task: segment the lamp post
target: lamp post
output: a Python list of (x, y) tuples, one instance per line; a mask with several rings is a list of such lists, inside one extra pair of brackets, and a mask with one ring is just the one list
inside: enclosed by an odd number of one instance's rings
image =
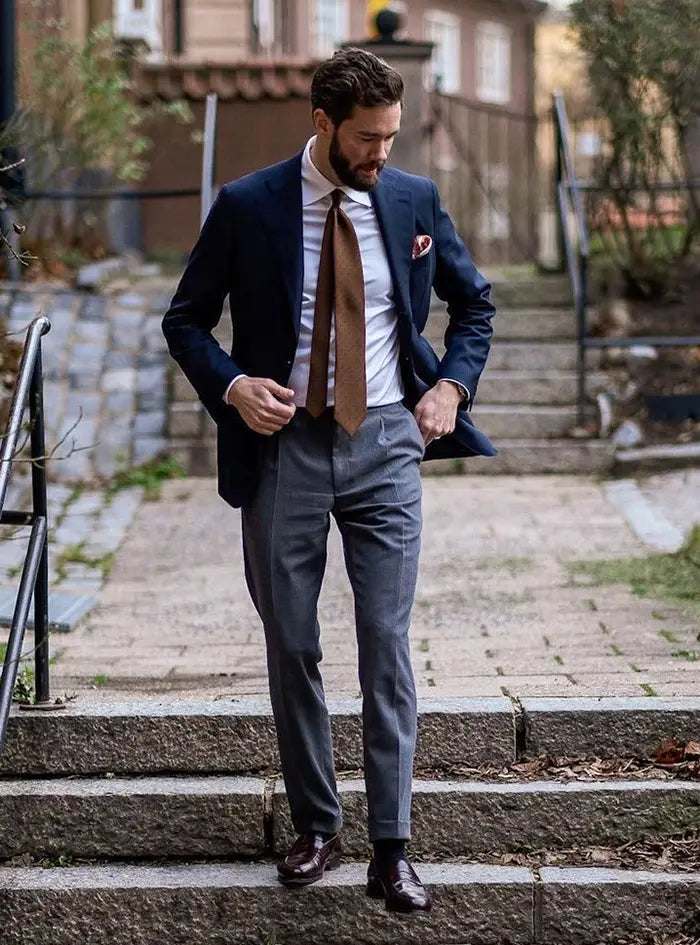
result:
[(0, 126), (8, 121), (13, 115), (15, 107), (15, 0), (0, 0)]
[[(15, 0), (0, 0), (0, 128), (11, 119), (15, 111)], [(16, 244), (17, 240), (12, 233), (12, 211), (3, 209), (0, 205), (0, 227), (12, 245)], [(19, 279), (20, 271), (19, 263), (9, 251), (6, 259), (9, 277), (14, 280)], [(3, 157), (12, 162), (14, 152), (10, 150), (4, 153), (0, 149), (0, 167), (3, 166)]]

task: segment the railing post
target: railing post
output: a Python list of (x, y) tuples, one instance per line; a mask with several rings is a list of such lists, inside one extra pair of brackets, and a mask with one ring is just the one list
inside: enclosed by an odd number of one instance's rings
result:
[(214, 171), (216, 147), (216, 126), (217, 104), (218, 99), (216, 93), (207, 93), (205, 116), (202, 162), (201, 198), (200, 217), (200, 225), (203, 226), (214, 199)]
[(587, 332), (586, 319), (587, 293), (587, 257), (579, 252), (579, 291), (576, 298), (577, 344), (577, 426), (582, 427), (585, 422), (586, 382), (586, 354), (585, 341)]
[[(554, 131), (555, 163), (554, 198), (554, 205), (557, 207), (559, 187), (564, 178), (563, 158), (562, 153), (563, 149), (562, 130), (560, 125), (557, 107), (556, 93), (553, 94), (552, 117)], [(557, 248), (557, 260), (556, 271), (562, 273), (566, 272), (566, 249), (564, 233), (564, 224), (559, 213), (555, 213)]]
[[(30, 392), (31, 455), (33, 510), (36, 518), (41, 517), (48, 521), (44, 409), (43, 400), (42, 353), (39, 345), (31, 381)], [(48, 703), (50, 696), (49, 673), (48, 587), (48, 529), (40, 560), (34, 594), (35, 687), (35, 703)]]

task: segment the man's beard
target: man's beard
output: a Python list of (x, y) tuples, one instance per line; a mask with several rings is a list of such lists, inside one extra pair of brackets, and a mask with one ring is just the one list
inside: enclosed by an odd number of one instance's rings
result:
[(376, 185), (385, 162), (374, 162), (372, 166), (377, 172), (377, 177), (368, 176), (367, 170), (363, 171), (359, 166), (352, 168), (349, 161), (342, 151), (340, 145), (337, 130), (334, 130), (329, 149), (329, 161), (339, 180), (345, 185), (360, 191), (371, 191)]

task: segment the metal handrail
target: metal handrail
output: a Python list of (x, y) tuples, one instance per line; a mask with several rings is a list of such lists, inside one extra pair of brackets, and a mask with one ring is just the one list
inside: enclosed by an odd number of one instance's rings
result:
[[(586, 387), (586, 371), (585, 354), (587, 350), (648, 345), (656, 347), (694, 347), (700, 345), (700, 335), (678, 336), (621, 337), (600, 338), (590, 336), (587, 323), (588, 279), (590, 244), (587, 222), (583, 209), (582, 193), (624, 189), (604, 187), (589, 181), (579, 181), (576, 177), (570, 142), (568, 121), (562, 93), (556, 92), (553, 96), (553, 114), (556, 142), (556, 192), (559, 215), (559, 228), (562, 262), (568, 270), (574, 299), (577, 339), (577, 424), (582, 425), (585, 419)], [(568, 202), (569, 198), (573, 207), (578, 239), (575, 248), (569, 228)], [(677, 189), (678, 185), (661, 182), (649, 186), (655, 190)], [(697, 178), (683, 182), (685, 187), (696, 188), (700, 183)]]
[[(588, 268), (590, 252), (590, 243), (579, 183), (576, 176), (570, 141), (568, 120), (562, 93), (556, 91), (553, 95), (553, 118), (556, 143), (556, 191), (559, 214), (560, 240), (566, 265), (568, 269), (573, 293), (576, 318), (577, 342), (577, 424), (583, 425), (585, 418), (585, 341), (587, 333), (586, 312), (588, 289)], [(569, 228), (568, 197), (573, 206), (577, 235), (577, 246), (574, 247)]]
[[(35, 705), (49, 705), (48, 590), (48, 531), (47, 492), (41, 339), (51, 328), (50, 320), (41, 314), (31, 322), (27, 332), (5, 435), (0, 450), (0, 524), (31, 524), (32, 529), (24, 562), (0, 680), (0, 753), (4, 747), (13, 692), (17, 676), (32, 595), (34, 595)], [(3, 509), (25, 409), (28, 398), (30, 409), (30, 451), (32, 482), (32, 511), (24, 512)]]

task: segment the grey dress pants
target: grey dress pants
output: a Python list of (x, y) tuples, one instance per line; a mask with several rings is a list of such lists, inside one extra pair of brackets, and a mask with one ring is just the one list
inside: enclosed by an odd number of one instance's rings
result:
[(416, 733), (416, 700), (408, 637), (419, 559), (421, 523), (421, 484), (419, 467), (425, 448), (416, 420), (402, 402), (373, 408), (352, 438), (334, 420), (331, 408), (315, 420), (302, 408), (281, 432), (266, 442), (258, 489), (253, 500), (242, 511), (246, 581), (264, 627), (271, 699), (287, 795), (296, 832), (337, 832), (342, 820), (335, 778), (330, 726), (319, 665), (322, 659), (317, 604), (325, 568), (331, 513), (341, 532), (346, 567), (353, 591), (363, 711), (364, 760), (370, 839), (410, 838), (411, 782)]

